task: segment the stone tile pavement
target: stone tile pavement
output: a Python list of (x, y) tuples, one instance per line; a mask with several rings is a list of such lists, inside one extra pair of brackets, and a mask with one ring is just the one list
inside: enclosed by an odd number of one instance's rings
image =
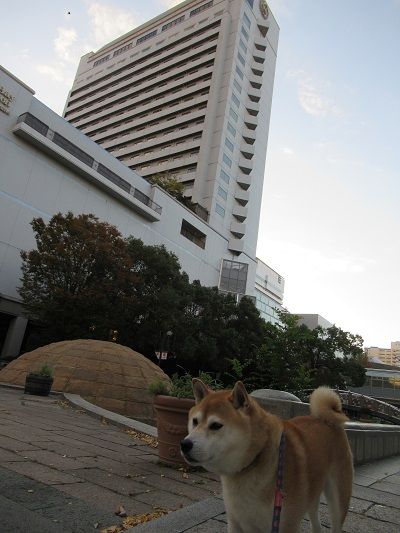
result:
[[(159, 508), (174, 511), (159, 519), (132, 529), (135, 533), (155, 532), (172, 533), (226, 533), (226, 522), (219, 482), (212, 474), (181, 471), (158, 464), (156, 450), (128, 434), (123, 428), (113, 426), (88, 416), (81, 409), (71, 408), (57, 397), (43, 398), (25, 395), (20, 391), (0, 387), (0, 533), (88, 533), (122, 522), (114, 513), (117, 505), (123, 505), (129, 515), (149, 513)], [(347, 533), (395, 533), (400, 531), (400, 456), (371, 464), (357, 467), (351, 508), (343, 530)], [(326, 507), (322, 502), (321, 515), (325, 531), (329, 531)], [(306, 519), (302, 531), (309, 531)]]
[(0, 533), (83, 532), (98, 531), (107, 526), (120, 524), (122, 520), (113, 513), (120, 504), (124, 507), (128, 515), (150, 513), (159, 508), (173, 511), (210, 497), (219, 491), (220, 487), (216, 477), (210, 474), (186, 472), (159, 465), (156, 450), (131, 436), (123, 430), (88, 416), (83, 410), (71, 408), (58, 397), (44, 398), (26, 395), (22, 391), (0, 387)]

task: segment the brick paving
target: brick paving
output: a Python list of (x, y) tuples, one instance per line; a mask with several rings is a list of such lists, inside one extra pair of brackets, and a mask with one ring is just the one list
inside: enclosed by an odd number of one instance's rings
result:
[[(86, 533), (122, 523), (114, 513), (116, 506), (123, 505), (129, 515), (151, 512), (159, 508), (174, 511), (158, 520), (138, 526), (130, 531), (137, 533), (207, 533), (226, 533), (226, 520), (218, 480), (212, 474), (179, 470), (159, 465), (156, 450), (127, 434), (124, 430), (88, 416), (83, 410), (70, 407), (56, 397), (44, 398), (23, 395), (22, 391), (0, 387), (0, 533)], [(357, 467), (351, 507), (344, 528), (345, 533), (397, 533), (400, 529), (400, 456)], [(329, 531), (326, 505), (321, 503), (321, 517), (324, 531)], [(302, 533), (310, 530), (306, 519), (302, 526)]]
[[(186, 472), (158, 464), (157, 450), (126, 434), (124, 430), (90, 417), (80, 409), (74, 409), (57, 397), (44, 398), (26, 395), (22, 391), (0, 387), (0, 533), (41, 533), (49, 531), (71, 533), (98, 531), (107, 526), (120, 524), (122, 520), (113, 513), (121, 504), (129, 515), (149, 513), (159, 508), (173, 511), (205, 499), (219, 492), (220, 487), (216, 477), (210, 474)], [(2, 518), (7, 515), (7, 522)]]

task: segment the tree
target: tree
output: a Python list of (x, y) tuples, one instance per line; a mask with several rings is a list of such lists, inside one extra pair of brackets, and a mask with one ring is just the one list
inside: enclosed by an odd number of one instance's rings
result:
[(184, 183), (180, 182), (176, 177), (168, 174), (155, 174), (148, 179), (153, 184), (160, 186), (162, 188), (172, 196), (178, 200), (184, 203), (184, 193), (185, 187)]
[(131, 236), (126, 240), (128, 253), (136, 279), (135, 286), (135, 297), (130, 304), (121, 327), (120, 342), (133, 347), (140, 352), (150, 357), (154, 357), (155, 351), (161, 348), (166, 348), (166, 332), (171, 331), (175, 339), (188, 299), (189, 283), (187, 274), (182, 271), (177, 256), (171, 252), (167, 251), (164, 245), (150, 246)]
[(236, 360), (242, 365), (255, 354), (261, 345), (265, 329), (265, 324), (251, 299), (243, 297), (237, 305), (234, 295), (221, 293), (216, 287), (202, 287), (198, 281), (191, 284), (189, 300), (177, 336), (177, 358), (187, 370), (196, 373), (203, 371), (215, 373), (227, 383), (230, 381), (229, 372), (232, 360)]
[(35, 235), (37, 249), (21, 253), (22, 261), (22, 276), (19, 291), (27, 311), (47, 327), (42, 332), (41, 343), (83, 337), (89, 337), (108, 340), (116, 329), (128, 302), (135, 298), (134, 287), (136, 278), (124, 239), (115, 227), (107, 223), (99, 221), (94, 215), (86, 214), (75, 216), (70, 212), (65, 215), (59, 213), (53, 216), (47, 224), (40, 218), (34, 219), (31, 224)]
[(266, 387), (290, 391), (310, 388), (314, 388), (320, 385), (326, 385), (334, 387), (344, 387), (348, 385), (361, 386), (365, 379), (365, 370), (359, 362), (362, 352), (362, 338), (344, 331), (334, 326), (325, 330), (320, 327), (312, 329), (298, 323), (298, 317), (285, 312), (279, 312), (281, 323), (276, 325), (268, 324), (265, 341), (261, 349), (254, 359), (251, 369), (250, 379), (257, 388)]

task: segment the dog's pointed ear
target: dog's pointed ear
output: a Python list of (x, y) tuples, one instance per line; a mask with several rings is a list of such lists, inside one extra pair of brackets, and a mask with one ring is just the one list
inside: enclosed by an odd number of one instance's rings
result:
[(246, 408), (250, 405), (250, 401), (249, 396), (244, 385), (241, 381), (237, 381), (233, 389), (231, 396), (231, 400), (235, 409)]
[(193, 391), (196, 403), (197, 404), (207, 395), (210, 393), (210, 389), (199, 379), (198, 378), (194, 378), (193, 377), (192, 382)]

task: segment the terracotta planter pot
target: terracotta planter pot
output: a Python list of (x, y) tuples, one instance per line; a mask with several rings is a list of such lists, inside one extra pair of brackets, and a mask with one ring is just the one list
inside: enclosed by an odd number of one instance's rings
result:
[(24, 393), (32, 394), (37, 395), (44, 396), (48, 396), (50, 392), (53, 382), (53, 378), (49, 377), (32, 374), (29, 374), (26, 376)]
[(190, 409), (196, 402), (191, 399), (182, 399), (174, 397), (161, 395), (157, 395), (154, 399), (154, 405), (157, 415), (158, 445), (159, 457), (161, 461), (171, 464), (186, 464), (180, 453), (180, 441), (187, 435), (188, 431), (187, 427), (188, 423), (188, 413)]

